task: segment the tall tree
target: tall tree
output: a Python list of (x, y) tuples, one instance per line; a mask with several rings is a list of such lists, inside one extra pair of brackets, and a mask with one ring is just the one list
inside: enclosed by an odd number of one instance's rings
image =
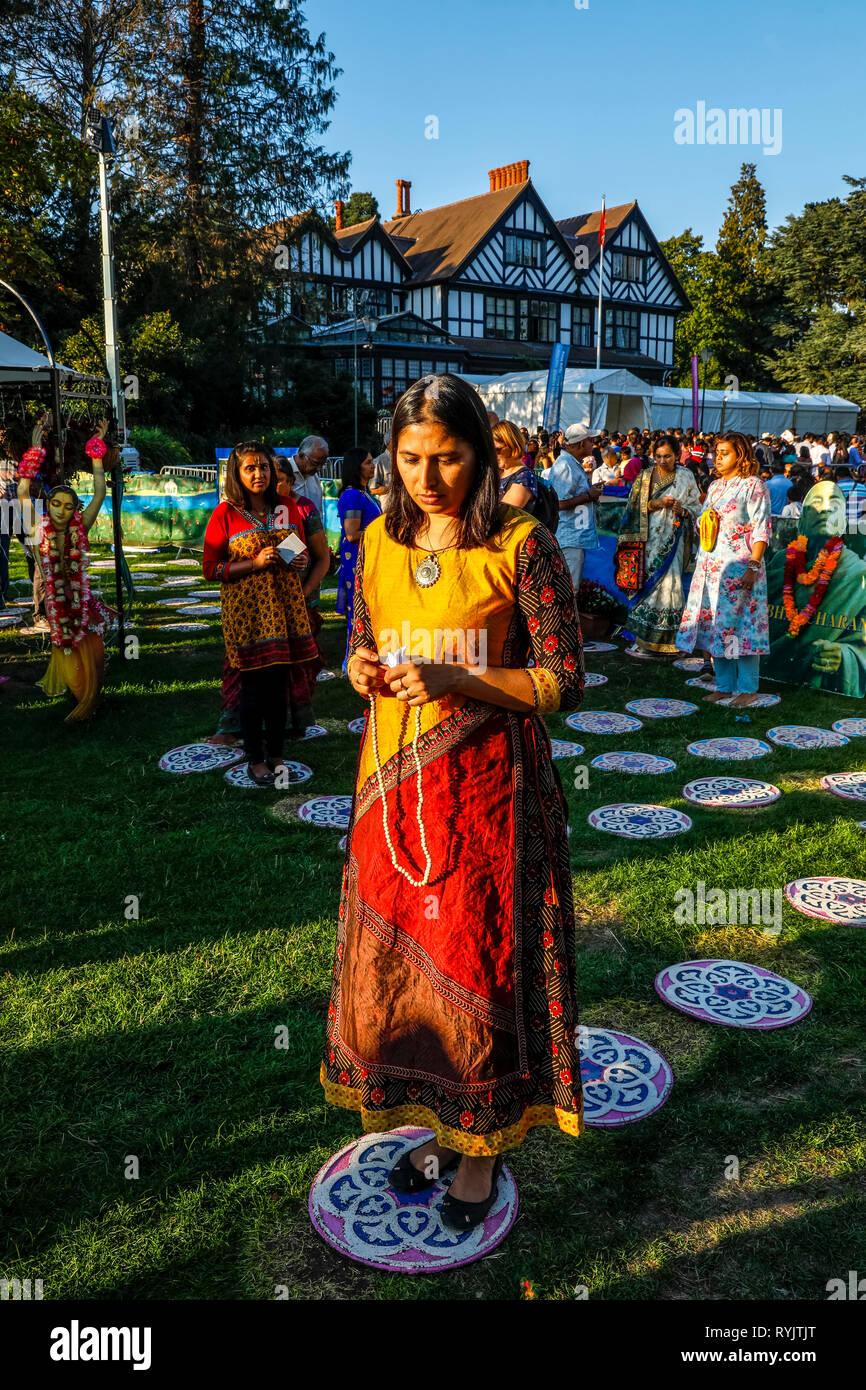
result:
[(726, 374), (734, 374), (743, 389), (769, 389), (775, 384), (768, 362), (773, 343), (772, 325), (778, 310), (778, 296), (769, 280), (766, 252), (767, 227), (764, 189), (757, 177), (755, 163), (743, 163), (739, 179), (733, 186), (716, 245), (709, 308), (711, 317), (709, 346)]
[[(671, 264), (686, 292), (692, 305), (691, 311), (679, 319), (677, 324), (671, 385), (688, 386), (691, 381), (690, 357), (713, 342), (713, 332), (711, 299), (714, 275), (715, 253), (704, 249), (703, 238), (688, 227), (683, 233), (660, 243), (661, 248)], [(718, 362), (713, 359), (706, 366), (706, 384), (711, 387), (723, 386), (723, 374)]]
[[(344, 203), (343, 216), (343, 227), (348, 227), (370, 219), (378, 215), (379, 211), (378, 201), (370, 191), (354, 191)], [(334, 217), (329, 217), (329, 223), (331, 230), (335, 229), (336, 221)]]

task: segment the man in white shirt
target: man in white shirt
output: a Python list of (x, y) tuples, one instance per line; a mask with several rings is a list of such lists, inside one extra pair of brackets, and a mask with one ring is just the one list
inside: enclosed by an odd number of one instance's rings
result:
[(594, 504), (602, 491), (602, 485), (591, 485), (583, 467), (584, 460), (591, 455), (594, 442), (599, 436), (599, 432), (587, 426), (572, 424), (565, 430), (562, 443), (562, 451), (547, 474), (547, 480), (559, 499), (560, 517), (556, 537), (570, 571), (575, 593), (579, 590), (586, 550), (598, 548)]
[(294, 491), (296, 495), (306, 497), (321, 515), (322, 509), (323, 490), (318, 474), (320, 470), (328, 460), (329, 448), (324, 438), (317, 436), (308, 436), (302, 442), (296, 455), (290, 459), (294, 478)]
[(813, 471), (829, 465), (830, 459), (830, 454), (828, 449), (813, 434), (807, 433), (804, 436), (804, 441), (808, 444), (812, 461)]
[(616, 481), (620, 472), (620, 463), (619, 456), (613, 448), (607, 448), (602, 451), (602, 462), (592, 473), (592, 484), (604, 484)]

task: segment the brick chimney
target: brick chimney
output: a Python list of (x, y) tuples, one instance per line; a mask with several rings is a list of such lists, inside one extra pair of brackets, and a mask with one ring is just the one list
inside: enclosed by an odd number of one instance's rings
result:
[(404, 188), (405, 180), (397, 178), (396, 182), (397, 194), (397, 207), (394, 215), (395, 219), (403, 218), (404, 214)]
[(338, 199), (335, 203), (335, 228), (338, 232), (343, 229), (344, 202)]
[(529, 160), (524, 160), (519, 162), (497, 167), (489, 171), (490, 186), (489, 191), (495, 191), (527, 181), (529, 177)]
[(405, 217), (411, 215), (410, 196), (410, 192), (412, 185), (411, 181), (404, 180), (403, 185), (404, 201), (403, 208)]

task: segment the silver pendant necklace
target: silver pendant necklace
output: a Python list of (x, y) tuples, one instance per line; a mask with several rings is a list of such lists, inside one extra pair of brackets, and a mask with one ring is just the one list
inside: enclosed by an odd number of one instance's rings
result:
[(425, 554), (425, 558), (418, 564), (414, 571), (415, 582), (422, 588), (432, 587), (441, 578), (442, 570), (438, 557), (442, 552), (456, 547), (458, 541), (449, 546), (443, 547), (438, 551), (429, 551)]

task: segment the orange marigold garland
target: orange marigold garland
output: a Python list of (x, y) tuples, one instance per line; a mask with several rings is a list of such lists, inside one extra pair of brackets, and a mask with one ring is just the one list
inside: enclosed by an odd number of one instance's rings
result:
[(68, 526), (64, 554), (59, 551), (56, 528), (50, 518), (43, 520), (39, 542), (43, 562), (46, 590), (46, 614), (49, 622), (51, 642), (65, 651), (70, 651), (80, 643), (89, 625), (90, 592), (87, 571), (87, 535), (83, 522), (81, 511), (77, 508)]
[[(807, 571), (805, 565), (807, 541), (805, 536), (798, 536), (786, 550), (783, 590), (783, 603), (789, 626), (787, 635), (795, 639), (801, 630), (809, 624), (823, 601), (840, 557), (843, 545), (843, 537), (833, 537), (819, 554), (812, 569)], [(794, 593), (795, 582), (803, 586), (816, 585), (805, 607), (801, 610), (797, 609)]]

